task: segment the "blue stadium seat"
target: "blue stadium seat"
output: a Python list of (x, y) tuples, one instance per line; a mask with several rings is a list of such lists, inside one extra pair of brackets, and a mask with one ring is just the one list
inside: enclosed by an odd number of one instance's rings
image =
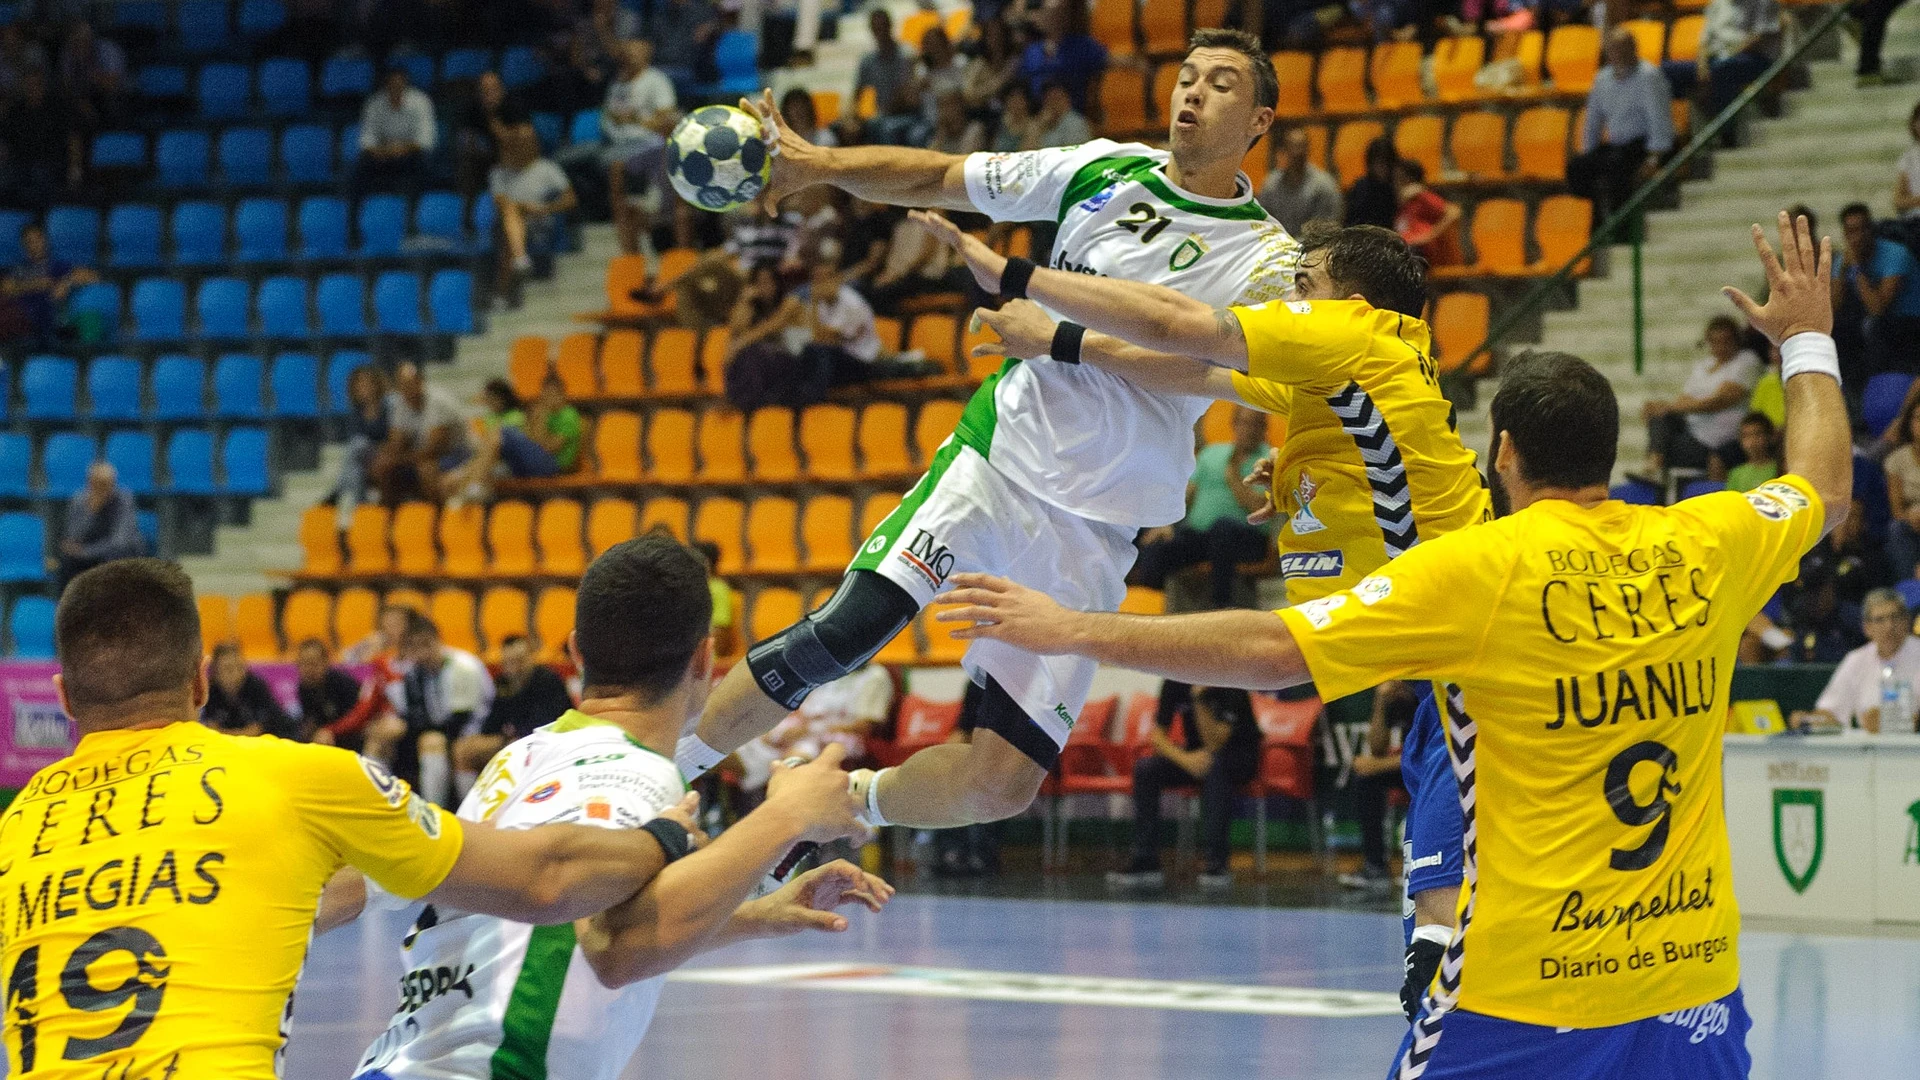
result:
[(134, 132), (106, 132), (95, 136), (90, 148), (89, 163), (94, 169), (137, 169), (146, 165), (147, 142), (145, 136)]
[(258, 70), (259, 95), (264, 112), (271, 117), (298, 117), (306, 114), (311, 109), (311, 70), (305, 61), (286, 57), (278, 57), (263, 61)]
[(359, 255), (363, 257), (393, 257), (399, 255), (405, 236), (407, 217), (406, 201), (398, 195), (372, 195), (361, 200), (358, 213)]
[(566, 124), (565, 118), (558, 113), (546, 112), (533, 112), (530, 119), (539, 141), (542, 152), (550, 155), (559, 148)]
[(0, 433), (0, 497), (27, 497), (30, 493), (30, 483), (32, 440), (25, 432), (7, 431)]
[(465, 249), (464, 202), (460, 195), (447, 191), (426, 192), (419, 198), (414, 214), (414, 232), (419, 236), (438, 241), (454, 251)]
[(265, 369), (260, 357), (244, 353), (222, 355), (215, 363), (212, 374), (216, 417), (232, 419), (259, 419), (265, 415), (264, 390)]
[(156, 358), (152, 371), (153, 418), (159, 420), (195, 420), (203, 418), (207, 412), (204, 399), (206, 375), (204, 362), (192, 356), (172, 354)]
[(312, 260), (344, 259), (349, 255), (348, 232), (348, 215), (345, 202), (340, 198), (329, 196), (316, 196), (303, 200), (298, 210), (299, 254), (301, 258)]
[(229, 340), (249, 337), (250, 292), (247, 282), (237, 277), (213, 277), (201, 282), (196, 301), (200, 337), (208, 339)]
[(708, 92), (720, 95), (745, 95), (755, 91), (762, 85), (757, 66), (758, 44), (757, 35), (749, 31), (735, 30), (723, 33), (714, 45), (714, 61), (720, 75)]
[(571, 122), (568, 138), (569, 144), (578, 145), (600, 142), (602, 136), (601, 127), (601, 109), (585, 109), (575, 114)]
[(28, 357), (22, 365), (20, 378), (25, 418), (31, 420), (74, 420), (78, 413), (78, 365), (75, 360), (61, 356), (42, 355)]
[(6, 209), (0, 211), (0, 265), (13, 266), (25, 257), (20, 245), (20, 234), (26, 225), (34, 219), (34, 215), (27, 211)]
[(101, 356), (90, 362), (86, 377), (90, 416), (96, 420), (138, 420), (142, 413), (142, 366), (138, 361), (122, 356)]
[(23, 595), (16, 600), (10, 613), (8, 630), (11, 647), (10, 654), (14, 659), (44, 661), (54, 659), (55, 602), (47, 597), (38, 595)]
[(1726, 484), (1722, 481), (1703, 479), (1695, 479), (1687, 482), (1683, 487), (1679, 496), (1683, 500), (1726, 490)]
[(314, 354), (303, 352), (281, 352), (274, 360), (269, 376), (273, 399), (273, 414), (283, 418), (311, 418), (319, 416), (321, 411), (319, 395), (319, 364)]
[(359, 141), (359, 125), (357, 121), (343, 125), (340, 129), (338, 137), (338, 162), (342, 170), (350, 169), (358, 159), (360, 150)]
[(80, 266), (97, 265), (102, 224), (100, 211), (91, 207), (62, 205), (52, 207), (47, 213), (44, 223), (50, 251), (53, 257)]
[(419, 274), (411, 271), (388, 271), (380, 274), (375, 280), (372, 299), (377, 331), (388, 334), (422, 334), (425, 330), (421, 310), (422, 283)]
[(1878, 438), (1897, 418), (1908, 392), (1915, 380), (1913, 375), (1894, 372), (1885, 372), (1869, 377), (1862, 390), (1861, 417), (1870, 436)]
[(228, 45), (231, 37), (227, 0), (181, 0), (176, 15), (176, 31), (181, 42), (191, 53), (204, 54), (220, 51)]
[(280, 161), (285, 179), (291, 183), (305, 185), (332, 183), (334, 179), (333, 158), (334, 154), (333, 131), (324, 125), (294, 125), (282, 131), (280, 146)]
[(536, 51), (529, 46), (514, 46), (504, 51), (499, 68), (502, 80), (509, 89), (517, 89), (529, 86), (539, 81), (544, 73), (543, 66)]
[(102, 9), (111, 13), (111, 25), (118, 29), (138, 29), (158, 34), (167, 31), (169, 23), (169, 11), (165, 0), (121, 0)]
[(467, 270), (446, 269), (434, 272), (430, 284), (428, 300), (433, 329), (436, 333), (463, 335), (477, 332), (476, 317), (473, 304), (474, 283), (472, 274)]
[(409, 83), (415, 88), (431, 93), (434, 87), (435, 67), (433, 56), (418, 52), (409, 52), (388, 57), (389, 67), (399, 67), (407, 73)]
[(0, 514), (0, 582), (31, 582), (44, 580), (46, 573), (46, 540), (44, 523), (38, 514), (19, 512)]
[(160, 187), (171, 190), (197, 189), (208, 185), (210, 177), (211, 141), (207, 132), (196, 130), (167, 130), (157, 137), (155, 156), (156, 179)]
[(137, 430), (123, 430), (109, 433), (104, 442), (103, 456), (116, 470), (120, 484), (137, 496), (151, 495), (157, 490), (156, 469), (156, 446), (154, 438), (149, 432)]
[(273, 339), (306, 338), (312, 330), (308, 314), (307, 280), (302, 276), (283, 275), (268, 278), (261, 282), (256, 299), (256, 310), (262, 335)]
[(141, 204), (118, 204), (110, 211), (105, 222), (109, 252), (107, 262), (109, 266), (118, 269), (149, 269), (162, 264), (162, 242), (163, 222), (158, 207)]
[(105, 338), (111, 339), (119, 334), (123, 310), (123, 300), (120, 286), (110, 282), (96, 282), (78, 289), (71, 295), (67, 305), (70, 316), (79, 316), (99, 320)]
[(268, 457), (269, 443), (267, 430), (259, 427), (236, 427), (229, 430), (221, 448), (221, 463), (225, 492), (238, 495), (265, 495), (271, 490), (271, 477)]
[(138, 68), (135, 77), (135, 84), (141, 96), (149, 100), (183, 99), (188, 95), (190, 87), (188, 71), (184, 66), (175, 64), (149, 64)]
[(482, 192), (473, 198), (471, 208), (471, 233), (474, 238), (475, 249), (482, 252), (492, 251), (495, 240), (495, 227), (497, 223), (498, 208), (489, 194)]
[(375, 84), (375, 71), (373, 63), (369, 58), (358, 56), (345, 57), (334, 57), (326, 61), (322, 67), (320, 78), (320, 97), (327, 99), (356, 99), (365, 97), (371, 93)]
[(258, 39), (270, 35), (286, 25), (288, 16), (287, 11), (281, 0), (241, 0), (236, 15), (238, 33), (245, 38)]
[(248, 113), (252, 89), (252, 69), (246, 65), (231, 63), (208, 63), (201, 66), (195, 79), (195, 92), (198, 114), (202, 119), (225, 120), (243, 117)]
[(181, 428), (174, 432), (168, 442), (165, 453), (168, 478), (168, 489), (177, 494), (210, 495), (216, 492), (213, 464), (213, 440), (210, 430), (202, 428)]
[(1610, 497), (1631, 505), (1661, 506), (1663, 492), (1656, 485), (1640, 480), (1629, 480), (1610, 488)]
[(360, 275), (348, 273), (331, 273), (321, 277), (316, 290), (316, 307), (321, 334), (329, 336), (365, 336), (369, 331), (365, 316), (365, 287)]
[(362, 350), (337, 350), (330, 357), (327, 368), (327, 403), (329, 412), (340, 415), (352, 409), (347, 392), (347, 386), (353, 371), (372, 362), (370, 354)]
[(179, 281), (163, 278), (143, 278), (134, 285), (130, 300), (134, 339), (143, 342), (164, 342), (181, 340), (186, 335), (186, 292), (184, 284)]
[(98, 454), (96, 444), (90, 436), (76, 431), (57, 431), (47, 436), (42, 448), (43, 493), (51, 498), (65, 499), (84, 488), (87, 470)]
[(474, 48), (462, 48), (448, 51), (441, 59), (439, 77), (442, 82), (476, 79), (491, 67), (493, 58), (489, 50)]
[(175, 265), (196, 267), (221, 265), (227, 261), (226, 215), (222, 205), (209, 201), (189, 201), (175, 204), (170, 227), (173, 250), (172, 260)]
[(223, 130), (218, 143), (219, 170), (222, 182), (232, 188), (262, 188), (271, 184), (272, 135), (266, 128), (240, 127)]
[(160, 552), (158, 515), (156, 511), (144, 510), (136, 510), (137, 528), (145, 542), (147, 552), (156, 554)]
[(283, 198), (250, 198), (241, 202), (236, 209), (234, 218), (235, 258), (240, 263), (276, 262), (285, 260), (288, 255), (288, 205)]

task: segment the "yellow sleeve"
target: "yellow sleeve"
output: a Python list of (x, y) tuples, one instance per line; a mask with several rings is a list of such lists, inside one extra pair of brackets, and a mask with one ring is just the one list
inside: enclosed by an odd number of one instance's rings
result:
[(1249, 407), (1285, 417), (1290, 414), (1292, 393), (1292, 388), (1287, 385), (1253, 377), (1234, 370), (1231, 374), (1233, 388), (1241, 403)]
[(1825, 509), (1810, 482), (1789, 473), (1747, 492), (1718, 492), (1681, 502), (1675, 509), (1692, 514), (1726, 553), (1730, 564), (1740, 567), (1739, 573), (1727, 573), (1723, 585), (1744, 586), (1749, 605), (1755, 613), (1781, 585), (1797, 577), (1800, 560), (1823, 536)]
[(380, 764), (350, 752), (330, 747), (283, 743), (290, 760), (282, 773), (298, 820), (345, 864), (362, 872), (383, 889), (404, 899), (416, 899), (429, 893), (443, 881), (458, 859), (464, 839), (460, 819), (424, 799)]
[[(1356, 365), (1371, 353), (1374, 309), (1363, 301), (1338, 300), (1330, 301), (1279, 301), (1230, 309), (1239, 320), (1247, 344), (1251, 379), (1299, 387), (1323, 396), (1337, 393), (1353, 379)], [(1235, 378), (1236, 391), (1242, 382)]]
[(1334, 700), (1390, 680), (1458, 680), (1472, 669), (1482, 646), (1501, 581), (1490, 560), (1469, 545), (1449, 542), (1457, 533), (1422, 543), (1361, 580), (1353, 588), (1275, 612), (1291, 630), (1322, 700)]

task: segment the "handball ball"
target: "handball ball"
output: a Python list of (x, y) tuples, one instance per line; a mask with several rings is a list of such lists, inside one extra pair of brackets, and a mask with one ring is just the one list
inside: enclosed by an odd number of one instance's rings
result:
[(728, 211), (752, 201), (762, 193), (770, 173), (771, 162), (765, 132), (758, 118), (734, 106), (714, 105), (698, 108), (680, 120), (670, 135), (667, 146), (669, 177), (674, 188), (685, 201), (710, 212)]

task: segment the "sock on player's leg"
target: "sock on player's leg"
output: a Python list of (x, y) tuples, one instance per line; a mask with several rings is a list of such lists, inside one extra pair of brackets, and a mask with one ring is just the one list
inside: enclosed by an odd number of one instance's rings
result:
[(420, 794), (435, 804), (445, 806), (449, 804), (450, 761), (446, 752), (443, 748), (435, 752), (422, 751), (420, 755)]

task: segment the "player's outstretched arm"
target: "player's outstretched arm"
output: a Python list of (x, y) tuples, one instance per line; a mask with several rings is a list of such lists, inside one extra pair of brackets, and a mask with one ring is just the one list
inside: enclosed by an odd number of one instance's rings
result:
[(742, 98), (739, 106), (757, 116), (765, 128), (774, 133), (772, 171), (763, 197), (771, 207), (798, 190), (825, 183), (867, 201), (909, 207), (969, 211), (975, 209), (967, 193), (964, 175), (964, 156), (911, 147), (873, 146), (832, 148), (815, 145), (782, 123), (771, 90), (766, 90), (758, 100)]
[(844, 932), (850, 926), (846, 917), (837, 913), (836, 908), (858, 904), (877, 914), (894, 895), (895, 889), (878, 876), (866, 873), (846, 860), (836, 860), (795, 877), (773, 893), (739, 905), (722, 928), (709, 939), (702, 951), (707, 951), (745, 940), (786, 936), (810, 930), (832, 933)]
[[(1034, 268), (1023, 289), (1015, 291), (1086, 327), (1159, 352), (1195, 358), (1243, 371), (1249, 366), (1247, 344), (1238, 319), (1229, 309), (1217, 309), (1167, 287), (1106, 277)], [(1010, 261), (937, 214), (919, 213), (912, 215), (963, 258), (979, 285), (988, 292), (1006, 296), (1004, 273)]]
[[(1238, 401), (1231, 374), (1225, 369), (1190, 357), (1146, 349), (1105, 334), (1087, 332), (1081, 339), (1078, 360), (1125, 378), (1143, 388), (1157, 392)], [(974, 312), (975, 331), (982, 325), (992, 328), (1001, 339), (974, 346), (972, 355), (1011, 357), (1029, 360), (1052, 354), (1058, 324), (1034, 302), (1015, 299), (996, 311), (982, 309)]]
[(530, 829), (497, 829), (481, 825), (468, 825), (460, 857), (446, 879), (425, 898), (446, 907), (540, 925), (560, 924), (593, 915), (634, 896), (667, 866), (668, 859), (659, 842), (646, 832), (571, 825), (548, 825)]
[(1305, 662), (1286, 624), (1271, 612), (1239, 609), (1171, 616), (1148, 616), (1067, 610), (1043, 593), (991, 575), (959, 572), (949, 577), (950, 590), (935, 602), (960, 605), (937, 614), (938, 621), (955, 623), (954, 638), (989, 638), (1043, 655), (1070, 654), (1199, 685), (1250, 689), (1279, 689), (1309, 680)]

